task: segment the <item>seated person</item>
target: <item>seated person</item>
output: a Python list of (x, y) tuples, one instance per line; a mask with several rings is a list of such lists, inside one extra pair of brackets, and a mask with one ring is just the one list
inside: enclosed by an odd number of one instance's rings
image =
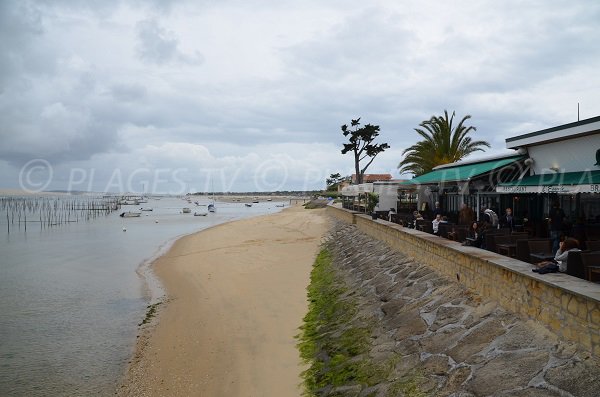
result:
[(390, 210), (388, 214), (388, 221), (393, 222), (393, 215), (397, 214), (396, 213), (395, 209), (394, 208), (390, 208)]
[(442, 218), (441, 214), (437, 214), (435, 219), (432, 222), (433, 230), (433, 234), (438, 235), (439, 231), (439, 224), (442, 223)]
[(568, 256), (569, 252), (576, 251), (580, 251), (579, 247), (579, 243), (576, 239), (572, 238), (566, 238), (564, 241), (560, 242), (559, 248), (555, 255), (554, 259), (551, 261), (546, 261), (540, 262), (535, 265), (538, 269), (543, 268), (549, 265), (558, 265), (558, 271), (563, 272), (567, 272), (567, 264)]
[(479, 226), (478, 222), (474, 221), (473, 223), (472, 221), (471, 228), (470, 228), (467, 233), (467, 237), (471, 240), (466, 240), (466, 245), (475, 246), (473, 247), (481, 248), (483, 244), (483, 233)]

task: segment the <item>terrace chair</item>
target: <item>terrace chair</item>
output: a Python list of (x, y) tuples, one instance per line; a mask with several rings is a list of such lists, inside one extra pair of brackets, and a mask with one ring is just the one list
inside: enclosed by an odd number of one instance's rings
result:
[(529, 246), (529, 241), (550, 241), (549, 239), (535, 238), (533, 239), (527, 238), (516, 239), (516, 259), (525, 262), (531, 263), (531, 260)]
[[(485, 233), (485, 249), (489, 251), (495, 252), (497, 251), (496, 246), (496, 237), (500, 237), (508, 234), (501, 232), (497, 230), (487, 230)], [(499, 229), (502, 230), (504, 229)]]
[(572, 276), (582, 279), (586, 279), (586, 275), (581, 255), (590, 251), (570, 251), (568, 255), (567, 265), (567, 269), (566, 273)]
[(498, 247), (498, 245), (506, 244), (510, 244), (511, 242), (511, 236), (507, 235), (494, 235), (495, 252), (507, 256), (509, 256), (509, 252), (507, 252), (501, 248)]
[(425, 221), (423, 225), (423, 231), (430, 234), (433, 234), (433, 226), (431, 222), (432, 221)]
[(518, 239), (525, 239), (529, 238), (529, 234), (526, 232), (514, 232), (510, 235), (513, 236), (515, 241)]
[(535, 263), (541, 261), (539, 258), (531, 257), (531, 254), (545, 254), (551, 257), (552, 251), (552, 242), (549, 238), (544, 240), (528, 240), (529, 249), (530, 253), (530, 258), (529, 263)]
[(440, 223), (438, 227), (438, 235), (441, 237), (448, 238), (448, 231), (449, 233), (452, 229), (454, 225), (451, 223)]
[(581, 254), (582, 263), (586, 273), (586, 279), (593, 282), (594, 274), (600, 274), (600, 251), (595, 251), (593, 252), (587, 252)]
[(586, 241), (586, 248), (591, 251), (600, 251), (600, 240), (590, 240)]
[(466, 241), (467, 233), (467, 227), (457, 227), (454, 231), (455, 242), (456, 241), (461, 243), (465, 241)]

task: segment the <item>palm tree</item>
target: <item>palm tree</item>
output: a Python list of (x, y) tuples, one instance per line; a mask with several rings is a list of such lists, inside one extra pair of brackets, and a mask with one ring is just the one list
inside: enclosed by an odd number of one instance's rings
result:
[(406, 157), (398, 165), (400, 173), (411, 173), (418, 176), (431, 171), (434, 167), (458, 161), (470, 154), (477, 151), (485, 151), (484, 147), (491, 147), (487, 141), (474, 141), (467, 134), (476, 131), (476, 127), (463, 125), (471, 116), (466, 114), (454, 128), (453, 125), (455, 111), (450, 118), (446, 109), (443, 116), (432, 116), (430, 120), (423, 121), (415, 131), (424, 139), (403, 151), (402, 155)]

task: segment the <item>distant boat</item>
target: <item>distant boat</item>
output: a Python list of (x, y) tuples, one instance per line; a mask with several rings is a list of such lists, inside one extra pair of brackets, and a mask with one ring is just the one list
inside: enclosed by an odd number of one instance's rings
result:
[(153, 208), (149, 207), (144, 207), (139, 210), (143, 211), (153, 211)]
[(206, 212), (194, 212), (194, 216), (206, 216), (209, 214)]
[(253, 203), (259, 203), (259, 200), (255, 200), (253, 201), (251, 202)]
[(184, 207), (182, 210), (183, 213), (191, 213), (191, 209), (187, 207)]
[(267, 199), (268, 203), (269, 202), (273, 200), (270, 198)]
[(250, 203), (245, 203), (245, 206), (248, 207), (252, 207), (252, 204)]
[(120, 214), (120, 217), (127, 218), (135, 217), (139, 217), (141, 216), (141, 212), (128, 211)]
[(216, 212), (216, 208), (214, 204), (212, 203), (208, 205), (208, 211), (212, 213)]
[(283, 207), (286, 205), (284, 204), (277, 204), (276, 207)]

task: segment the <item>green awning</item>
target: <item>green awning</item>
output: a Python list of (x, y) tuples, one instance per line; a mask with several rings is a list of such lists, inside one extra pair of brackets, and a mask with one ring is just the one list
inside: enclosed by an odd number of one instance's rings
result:
[(405, 182), (408, 184), (430, 184), (444, 182), (455, 182), (466, 181), (474, 177), (488, 173), (516, 162), (525, 156), (514, 156), (509, 158), (505, 158), (464, 165), (460, 165), (438, 169), (414, 178), (412, 180)]
[(600, 170), (592, 170), (588, 171), (561, 173), (552, 173), (528, 176), (516, 181), (505, 183), (501, 183), (495, 190), (500, 193), (562, 193), (566, 194), (583, 193), (600, 193)]

